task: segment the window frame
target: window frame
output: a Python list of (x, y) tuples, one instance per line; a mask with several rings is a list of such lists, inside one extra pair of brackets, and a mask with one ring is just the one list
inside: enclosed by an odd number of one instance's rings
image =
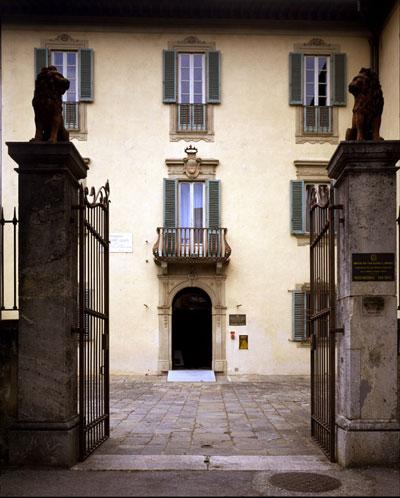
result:
[[(178, 225), (179, 228), (206, 228), (206, 218), (207, 220), (206, 211), (208, 208), (207, 204), (206, 191), (206, 182), (200, 181), (180, 180), (182, 181), (178, 181), (178, 211), (177, 215)], [(195, 184), (202, 184), (202, 207), (203, 211), (202, 222), (202, 227), (195, 227), (194, 218), (194, 201), (195, 193), (194, 195)], [(189, 216), (190, 220), (188, 227), (181, 224), (181, 201), (182, 193), (181, 188), (183, 184), (189, 184), (189, 195), (190, 200), (189, 204), (190, 214)]]
[(67, 128), (70, 138), (79, 140), (80, 141), (87, 141), (87, 108), (88, 102), (79, 100), (79, 80), (80, 76), (79, 71), (80, 71), (79, 50), (82, 49), (88, 49), (89, 45), (87, 40), (80, 40), (72, 38), (68, 33), (61, 33), (53, 39), (42, 40), (40, 48), (44, 48), (48, 50), (48, 64), (51, 64), (52, 60), (52, 52), (59, 51), (72, 51), (77, 52), (77, 89), (78, 87), (76, 104), (78, 109), (78, 119), (79, 129)]
[(329, 108), (331, 129), (329, 132), (313, 132), (306, 130), (304, 125), (305, 119), (305, 101), (304, 97), (305, 93), (305, 71), (304, 67), (302, 76), (304, 87), (301, 97), (302, 102), (290, 104), (296, 107), (296, 123), (295, 144), (309, 143), (313, 144), (318, 143), (322, 143), (339, 144), (339, 139), (338, 120), (339, 116), (338, 109), (339, 105), (333, 105), (331, 101), (332, 99), (331, 62), (334, 55), (341, 53), (341, 47), (338, 45), (332, 45), (319, 38), (314, 38), (305, 43), (298, 43), (294, 44), (293, 53), (303, 54), (303, 59), (307, 56), (312, 56), (317, 57), (324, 56), (329, 57), (329, 99), (327, 102)]
[[(168, 50), (176, 52), (175, 75), (177, 83), (176, 88), (176, 102), (169, 105), (170, 121), (169, 131), (170, 141), (173, 142), (182, 140), (187, 141), (199, 141), (214, 142), (214, 104), (207, 103), (208, 81), (208, 73), (207, 52), (216, 51), (215, 43), (202, 41), (195, 36), (189, 36), (181, 41), (171, 42), (168, 43)], [(205, 129), (188, 130), (184, 129), (179, 129), (178, 123), (179, 113), (179, 88), (180, 82), (179, 67), (179, 54), (204, 54), (204, 77), (203, 81), (204, 89), (205, 110), (204, 114), (206, 125)]]

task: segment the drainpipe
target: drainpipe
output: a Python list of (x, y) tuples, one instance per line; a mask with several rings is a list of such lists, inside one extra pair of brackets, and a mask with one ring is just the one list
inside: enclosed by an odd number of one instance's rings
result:
[(379, 78), (379, 39), (380, 39), (379, 35), (376, 31), (372, 31), (371, 37), (369, 38), (370, 50), (370, 61), (371, 69), (377, 73), (377, 74)]

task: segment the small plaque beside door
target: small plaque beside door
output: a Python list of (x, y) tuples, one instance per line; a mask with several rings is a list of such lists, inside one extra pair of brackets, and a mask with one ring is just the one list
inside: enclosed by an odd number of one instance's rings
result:
[(244, 314), (230, 314), (229, 317), (229, 325), (232, 326), (245, 326), (246, 324), (246, 315)]

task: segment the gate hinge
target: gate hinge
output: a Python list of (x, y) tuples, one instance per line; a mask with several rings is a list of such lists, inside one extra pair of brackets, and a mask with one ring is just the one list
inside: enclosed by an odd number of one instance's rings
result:
[(344, 328), (334, 328), (336, 329), (331, 329), (331, 331), (330, 332), (334, 334), (344, 334)]
[(85, 330), (81, 327), (73, 327), (75, 326), (71, 327), (71, 332), (74, 333), (79, 334)]

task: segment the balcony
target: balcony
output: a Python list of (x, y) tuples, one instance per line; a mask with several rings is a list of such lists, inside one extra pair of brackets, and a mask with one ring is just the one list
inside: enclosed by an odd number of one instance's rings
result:
[(153, 247), (153, 251), (154, 259), (157, 264), (166, 263), (226, 263), (230, 257), (231, 249), (226, 240), (227, 228), (165, 228), (157, 227), (158, 238)]
[(203, 104), (178, 104), (177, 109), (178, 109), (177, 116), (177, 131), (187, 131), (191, 132), (196, 131), (207, 131), (207, 105)]
[(79, 102), (71, 102), (62, 102), (62, 110), (64, 121), (64, 125), (67, 130), (79, 130), (80, 126), (79, 119)]
[(304, 133), (317, 134), (327, 134), (332, 133), (332, 107), (326, 106), (304, 106)]

